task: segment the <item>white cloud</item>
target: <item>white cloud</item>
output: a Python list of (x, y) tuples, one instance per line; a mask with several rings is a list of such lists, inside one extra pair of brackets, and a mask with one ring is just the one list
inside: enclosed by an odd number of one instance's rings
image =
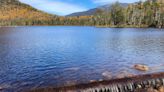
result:
[(96, 4), (104, 4), (113, 3), (118, 1), (122, 3), (132, 3), (140, 0), (91, 0)]
[(94, 3), (99, 4), (111, 3), (113, 0), (92, 0)]
[(46, 12), (54, 14), (65, 15), (76, 12), (88, 10), (84, 7), (72, 4), (59, 1), (45, 0), (19, 0), (22, 2), (30, 5), (40, 10), (42, 10)]

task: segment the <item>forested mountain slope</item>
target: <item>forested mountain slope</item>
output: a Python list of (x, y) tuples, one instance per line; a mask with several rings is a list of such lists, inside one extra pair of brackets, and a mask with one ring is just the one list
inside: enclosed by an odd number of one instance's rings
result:
[(30, 6), (22, 3), (17, 0), (0, 0), (0, 25), (26, 25), (39, 24), (43, 24), (50, 21), (51, 20), (56, 17), (56, 16), (48, 14), (33, 8)]

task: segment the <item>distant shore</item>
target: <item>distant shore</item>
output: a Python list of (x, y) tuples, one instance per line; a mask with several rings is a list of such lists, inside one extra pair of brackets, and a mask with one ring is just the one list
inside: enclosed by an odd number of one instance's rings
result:
[(162, 29), (164, 28), (153, 27), (149, 27), (145, 25), (146, 26), (140, 26), (126, 25), (122, 25), (118, 26), (114, 25), (19, 25), (15, 26), (0, 26), (0, 28), (5, 27), (28, 27), (35, 26), (33, 27), (38, 26), (44, 26), (42, 27), (47, 26), (82, 26), (80, 27), (87, 26), (91, 27), (104, 28), (155, 28)]
[(96, 27), (98, 27), (102, 28), (100, 27), (105, 28), (159, 28), (157, 27), (150, 27), (146, 25), (139, 26), (131, 25), (96, 25)]

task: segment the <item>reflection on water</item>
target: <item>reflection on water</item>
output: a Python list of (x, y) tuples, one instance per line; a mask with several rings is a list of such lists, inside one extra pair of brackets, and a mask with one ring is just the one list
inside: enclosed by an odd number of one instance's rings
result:
[[(121, 74), (121, 76), (130, 75), (158, 72), (164, 71), (164, 68), (155, 68), (155, 66), (164, 66), (164, 31), (160, 31), (163, 29), (146, 29), (124, 28), (105, 28), (83, 27), (69, 27), (60, 26), (56, 27), (30, 27), (0, 28), (0, 87), (6, 86), (7, 90), (19, 90), (23, 89), (43, 87), (52, 86), (61, 86), (69, 84), (81, 83), (85, 83), (91, 80), (99, 80), (113, 78), (117, 78), (118, 74)], [(145, 64), (155, 69), (147, 72), (143, 72), (132, 69), (132, 66), (137, 63)]]

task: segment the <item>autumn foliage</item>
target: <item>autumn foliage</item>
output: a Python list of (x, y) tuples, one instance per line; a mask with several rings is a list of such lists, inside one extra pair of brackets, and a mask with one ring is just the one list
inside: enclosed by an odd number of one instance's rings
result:
[(163, 28), (164, 26), (164, 0), (147, 0), (143, 2), (138, 2), (131, 4), (130, 3), (128, 7), (122, 7), (119, 2), (114, 3), (109, 11), (104, 11), (100, 9), (98, 9), (96, 13), (94, 15), (90, 16), (80, 16), (68, 17), (52, 15), (39, 10), (35, 9), (28, 5), (21, 3), (17, 0), (0, 0), (0, 26), (8, 26), (37, 25), (79, 25), (86, 26), (84, 25), (90, 26), (94, 26), (113, 27), (154, 27)]

